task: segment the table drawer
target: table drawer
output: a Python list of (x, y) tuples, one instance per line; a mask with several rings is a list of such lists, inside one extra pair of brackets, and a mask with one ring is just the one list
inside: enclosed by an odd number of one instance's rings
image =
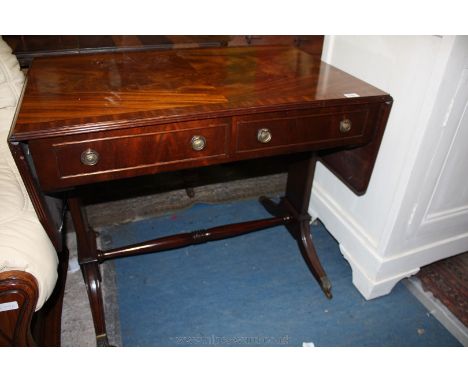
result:
[(250, 152), (275, 151), (273, 152), (295, 150), (300, 146), (309, 149), (320, 149), (342, 145), (362, 143), (370, 131), (369, 125), (377, 114), (372, 106), (360, 105), (360, 107), (353, 107), (331, 108), (315, 110), (296, 110), (284, 112), (268, 113), (261, 115), (246, 116), (238, 119), (236, 125), (235, 151), (240, 154)]
[(49, 189), (66, 187), (98, 181), (116, 179), (128, 176), (130, 171), (133, 176), (149, 174), (164, 170), (172, 170), (178, 166), (190, 167), (190, 161), (202, 166), (204, 161), (227, 156), (227, 149), (230, 130), (230, 118), (178, 123), (125, 130), (105, 131), (88, 134), (83, 134), (57, 139), (48, 139), (31, 142), (30, 148), (34, 158), (49, 158), (49, 160), (41, 160), (35, 163), (40, 182), (44, 188)]

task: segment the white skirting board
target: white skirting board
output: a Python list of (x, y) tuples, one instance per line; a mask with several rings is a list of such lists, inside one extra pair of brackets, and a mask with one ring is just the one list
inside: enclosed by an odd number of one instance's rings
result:
[(353, 274), (353, 283), (363, 296), (367, 299), (373, 299), (388, 294), (399, 281), (417, 273), (421, 267), (436, 261), (465, 251), (468, 246), (468, 234), (455, 236), (444, 240), (427, 243), (423, 246), (409, 249), (402, 253), (393, 254), (389, 256), (385, 253), (379, 253), (378, 244), (375, 239), (370, 237), (360, 225), (343, 209), (335, 202), (319, 184), (315, 181), (311, 201), (310, 212), (313, 218), (319, 218), (325, 226), (340, 244), (340, 251), (351, 266)]

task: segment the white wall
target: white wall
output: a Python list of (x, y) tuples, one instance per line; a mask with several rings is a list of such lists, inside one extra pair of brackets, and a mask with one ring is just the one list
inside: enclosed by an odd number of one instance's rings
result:
[[(422, 236), (412, 240), (416, 231), (420, 231), (427, 208), (418, 200), (422, 195), (418, 190), (427, 175), (427, 165), (431, 159), (438, 161), (432, 172), (432, 182), (426, 183), (427, 187), (435, 186), (436, 180), (441, 178), (438, 205), (463, 210), (464, 203), (468, 204), (468, 191), (451, 205), (448, 199), (453, 197), (453, 192), (445, 192), (448, 177), (460, 176), (463, 169), (454, 170), (443, 178), (439, 175), (453, 134), (445, 133), (446, 144), (439, 147), (438, 157), (434, 159), (432, 154), (441, 138), (441, 125), (451, 101), (449, 95), (454, 93), (460, 82), (460, 75), (468, 46), (466, 38), (445, 36), (326, 36), (322, 59), (327, 62), (391, 94), (395, 100), (368, 190), (365, 195), (358, 197), (348, 189), (321, 164), (317, 167), (310, 207), (311, 216), (319, 217), (339, 242), (341, 251), (350, 263), (353, 270), (353, 282), (367, 299), (388, 293), (398, 280), (419, 271), (419, 267), (437, 259), (453, 255), (455, 250), (460, 251), (466, 244), (462, 243), (448, 252), (425, 254), (419, 249), (430, 244), (433, 237)], [(434, 198), (430, 189), (423, 198), (426, 204)], [(454, 230), (442, 234), (441, 241), (454, 236)], [(461, 155), (453, 154), (451, 161), (457, 161)], [(431, 232), (441, 228), (441, 224), (433, 226)], [(413, 223), (413, 231), (408, 230), (408, 222)], [(416, 251), (419, 255), (411, 256)]]

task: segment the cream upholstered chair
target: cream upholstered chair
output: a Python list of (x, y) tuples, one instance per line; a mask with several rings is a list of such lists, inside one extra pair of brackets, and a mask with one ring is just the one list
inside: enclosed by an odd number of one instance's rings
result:
[(14, 117), (24, 80), (24, 76), (15, 57), (10, 48), (0, 37), (0, 345), (34, 345), (35, 341), (31, 333), (30, 325), (34, 312), (40, 310), (51, 295), (57, 282), (58, 257), (56, 251), (37, 216), (7, 144), (7, 139)]

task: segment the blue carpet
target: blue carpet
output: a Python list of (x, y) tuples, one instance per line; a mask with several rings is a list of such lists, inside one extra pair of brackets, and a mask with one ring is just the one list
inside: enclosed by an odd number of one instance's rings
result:
[[(317, 346), (460, 346), (459, 342), (417, 301), (403, 285), (398, 284), (390, 295), (369, 301), (365, 300), (352, 284), (350, 267), (339, 251), (338, 244), (322, 225), (312, 226), (312, 233), (317, 252), (332, 283), (334, 297), (331, 301), (326, 299), (302, 258), (296, 243), (283, 226), (273, 228), (229, 239), (158, 253), (115, 260), (123, 346), (302, 346), (303, 342), (312, 342)], [(190, 209), (166, 216), (107, 228), (100, 234), (114, 247), (151, 239), (155, 237), (270, 216), (255, 199), (219, 205), (196, 205)]]

